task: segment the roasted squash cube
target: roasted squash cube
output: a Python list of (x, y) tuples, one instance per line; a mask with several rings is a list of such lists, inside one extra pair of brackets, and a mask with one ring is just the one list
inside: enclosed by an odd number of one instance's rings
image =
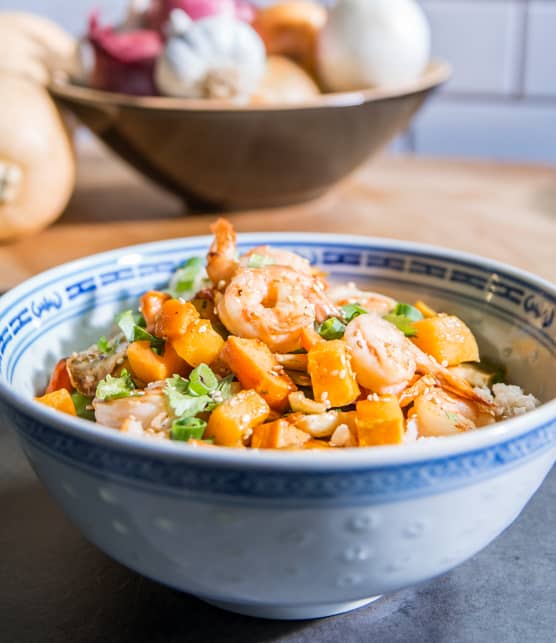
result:
[(253, 429), (267, 419), (270, 412), (270, 408), (263, 398), (253, 390), (244, 390), (222, 403), (211, 413), (205, 433), (205, 438), (213, 438), (216, 445), (235, 447), (243, 447), (249, 439)]
[(224, 340), (212, 327), (210, 321), (202, 319), (196, 319), (189, 326), (185, 335), (180, 336), (172, 341), (172, 345), (178, 355), (190, 365), (195, 367), (204, 362), (209, 365), (217, 359), (224, 344)]
[(268, 347), (261, 341), (257, 339), (248, 339), (230, 336), (226, 341), (221, 353), (221, 358), (236, 375), (244, 389), (253, 389), (262, 396), (272, 409), (283, 412), (288, 406), (288, 397), (289, 393), (296, 390), (296, 386), (284, 371)]
[(67, 389), (61, 387), (61, 389), (49, 392), (40, 397), (36, 397), (35, 401), (67, 414), (76, 416), (76, 409), (71, 395)]
[(153, 351), (148, 340), (141, 340), (129, 344), (127, 356), (132, 374), (144, 383), (148, 383), (163, 380), (170, 377), (175, 374), (185, 374), (188, 368), (184, 360), (179, 357), (169, 342), (165, 343), (164, 350), (161, 356)]
[(308, 372), (310, 376), (315, 400), (323, 402), (332, 407), (339, 407), (351, 404), (359, 397), (360, 392), (355, 375), (351, 366), (351, 351), (347, 343), (341, 340), (332, 340), (316, 344), (308, 353)]
[(284, 419), (280, 419), (276, 421), (259, 425), (254, 428), (251, 443), (251, 448), (270, 449), (300, 448), (311, 439), (310, 435), (300, 430)]
[(440, 314), (434, 317), (426, 318), (412, 323), (418, 334), (411, 339), (422, 351), (432, 356), (440, 363), (446, 366), (454, 366), (464, 362), (472, 362), (479, 361), (479, 352), (476, 340), (468, 327), (462, 320), (455, 316)]
[(359, 401), (356, 406), (356, 427), (359, 447), (400, 444), (404, 434), (404, 417), (397, 399), (393, 394), (374, 399)]
[(163, 303), (161, 310), (156, 320), (155, 329), (155, 334), (159, 337), (172, 340), (179, 338), (187, 334), (189, 327), (194, 321), (199, 319), (199, 314), (196, 308), (189, 302), (184, 302), (177, 299), (169, 299)]

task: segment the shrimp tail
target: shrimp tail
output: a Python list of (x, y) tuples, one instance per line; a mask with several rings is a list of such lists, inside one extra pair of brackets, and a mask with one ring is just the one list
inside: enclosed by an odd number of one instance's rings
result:
[(211, 230), (215, 236), (207, 255), (207, 264), (206, 269), (209, 278), (216, 287), (223, 283), (227, 284), (231, 279), (239, 267), (239, 262), (237, 254), (237, 249), (236, 234), (232, 224), (227, 220), (223, 218), (219, 218), (215, 223), (211, 225)]

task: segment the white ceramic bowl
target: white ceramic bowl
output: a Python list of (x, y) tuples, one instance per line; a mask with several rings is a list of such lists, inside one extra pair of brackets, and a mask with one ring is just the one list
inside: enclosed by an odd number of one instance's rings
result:
[(381, 595), (446, 572), (483, 548), (515, 519), (554, 464), (556, 448), (556, 336), (556, 287), (532, 275), (476, 257), (397, 241), (309, 234), (265, 234), (240, 237), (242, 248), (266, 242), (296, 250), (339, 279), (352, 280), (394, 293), (402, 300), (426, 299), (431, 305), (461, 315), (475, 331), (484, 354), (505, 360), (511, 380), (538, 396), (545, 404), (529, 414), (469, 434), (406, 446), (327, 452), (266, 452), (206, 449), (135, 439), (56, 412), (32, 402), (32, 396), (42, 389), (57, 358), (96, 340), (110, 325), (114, 314), (144, 290), (163, 284), (174, 266), (188, 256), (205, 252), (209, 238), (175, 240), (122, 249), (68, 264), (27, 281), (0, 299), (0, 407), (4, 422), (13, 427), (38, 476), (84, 535), (115, 559), (145, 575), (232, 611), (270, 618), (311, 618), (353, 609)]

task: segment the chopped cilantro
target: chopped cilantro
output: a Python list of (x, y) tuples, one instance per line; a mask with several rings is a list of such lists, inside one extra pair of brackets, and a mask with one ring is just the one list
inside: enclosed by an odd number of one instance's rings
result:
[(191, 381), (176, 375), (166, 381), (165, 392), (170, 406), (177, 417), (191, 417), (206, 411), (211, 411), (221, 403), (231, 397), (231, 386), (233, 375), (218, 381), (217, 377), (206, 364), (202, 364), (191, 373)]
[(128, 342), (141, 341), (149, 341), (152, 350), (159, 354), (162, 352), (165, 344), (164, 340), (153, 335), (145, 330), (144, 326), (140, 324), (141, 320), (134, 314), (132, 310), (127, 310), (116, 316), (116, 321), (120, 329)]
[(99, 339), (97, 343), (98, 350), (102, 353), (107, 354), (111, 352), (112, 351), (112, 347), (108, 339), (104, 335), (99, 338)]
[(126, 369), (123, 369), (121, 373), (120, 377), (114, 377), (108, 374), (105, 379), (100, 381), (97, 386), (96, 393), (96, 397), (102, 400), (107, 401), (129, 397), (135, 389), (134, 383), (129, 373)]

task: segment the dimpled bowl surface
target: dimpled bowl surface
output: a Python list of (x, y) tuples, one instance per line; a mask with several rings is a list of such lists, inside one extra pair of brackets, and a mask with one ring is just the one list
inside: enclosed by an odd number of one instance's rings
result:
[(92, 343), (111, 326), (114, 313), (130, 304), (142, 291), (163, 285), (174, 267), (188, 257), (206, 252), (208, 237), (167, 241), (113, 251), (68, 264), (25, 282), (0, 299), (0, 410), (3, 422), (13, 428), (39, 478), (86, 537), (113, 558), (145, 575), (230, 610), (270, 618), (312, 618), (353, 609), (381, 595), (446, 572), (486, 546), (515, 519), (553, 465), (556, 449), (556, 353), (555, 286), (531, 275), (478, 257), (398, 241), (312, 234), (240, 235), (241, 250), (265, 242), (297, 251), (328, 272), (333, 280), (351, 280), (409, 301), (424, 297), (433, 307), (461, 315), (476, 332), (483, 355), (504, 360), (511, 380), (538, 396), (545, 404), (530, 414), (472, 433), (405, 446), (326, 452), (264, 452), (224, 449), (197, 449), (180, 444), (135, 439), (53, 411), (32, 402), (32, 396), (44, 388), (50, 370), (59, 357)]
[(411, 119), (431, 92), (449, 78), (451, 71), (447, 64), (435, 60), (418, 81), (409, 86), (385, 90), (372, 89), (348, 93), (326, 94), (300, 105), (246, 105), (163, 97), (135, 97), (89, 89), (58, 80), (51, 85), (51, 93), (58, 105), (72, 112), (115, 152), (150, 179), (184, 198), (190, 206), (232, 209), (281, 205), (308, 200), (321, 195), (350, 173), (407, 127)]

